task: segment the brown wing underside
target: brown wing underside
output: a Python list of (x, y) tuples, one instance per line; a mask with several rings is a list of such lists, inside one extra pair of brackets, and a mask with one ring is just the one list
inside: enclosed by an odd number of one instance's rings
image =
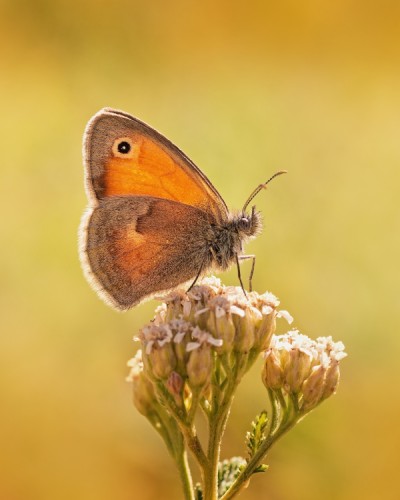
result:
[(193, 207), (172, 201), (142, 196), (135, 197), (116, 197), (103, 199), (89, 216), (86, 237), (82, 250), (88, 276), (94, 287), (105, 301), (121, 310), (127, 309), (157, 292), (168, 290), (195, 277), (201, 266), (207, 263), (208, 251), (207, 238), (210, 225), (209, 215)]
[[(106, 197), (124, 195), (145, 195), (172, 200), (196, 207), (213, 214), (218, 221), (227, 217), (227, 206), (210, 182), (185, 154), (163, 136), (144, 123), (125, 113), (105, 108), (92, 118), (85, 133), (84, 150), (86, 174), (86, 181), (89, 197), (93, 199), (102, 199)], [(119, 154), (115, 149), (116, 141), (124, 138), (133, 146), (128, 155)]]

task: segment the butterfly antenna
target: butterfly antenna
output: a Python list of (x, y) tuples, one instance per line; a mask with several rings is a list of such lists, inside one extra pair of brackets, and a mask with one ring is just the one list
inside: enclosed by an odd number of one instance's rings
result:
[(251, 194), (245, 203), (243, 209), (244, 213), (247, 207), (254, 198), (262, 189), (266, 188), (267, 184), (271, 181), (276, 177), (287, 172), (286, 170), (281, 170), (272, 175), (265, 183), (259, 185)]

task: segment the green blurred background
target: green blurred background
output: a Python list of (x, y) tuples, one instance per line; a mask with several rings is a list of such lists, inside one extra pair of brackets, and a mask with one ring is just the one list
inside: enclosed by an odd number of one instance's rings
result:
[[(0, 20), (1, 183), (0, 354), (0, 500), (180, 499), (179, 479), (160, 439), (131, 404), (126, 362), (136, 350), (131, 338), (152, 315), (153, 302), (121, 315), (105, 306), (84, 281), (77, 256), (77, 228), (85, 203), (80, 141), (87, 120), (104, 105), (122, 109), (153, 125), (185, 151), (209, 176), (231, 208), (240, 208), (252, 189), (279, 168), (290, 172), (277, 180), (256, 201), (265, 218), (265, 231), (246, 251), (257, 253), (255, 289), (273, 291), (295, 318), (295, 325), (310, 336), (331, 335), (345, 342), (349, 356), (343, 363), (340, 391), (284, 438), (269, 455), (270, 471), (254, 478), (243, 499), (293, 500), (398, 498), (399, 399), (399, 320), (400, 6), (398, 1), (211, 1), (2, 0)], [(254, 415), (267, 404), (257, 366), (243, 383), (234, 406), (222, 457), (243, 453), (243, 435)], [(237, 284), (235, 270), (222, 276), (226, 283)]]

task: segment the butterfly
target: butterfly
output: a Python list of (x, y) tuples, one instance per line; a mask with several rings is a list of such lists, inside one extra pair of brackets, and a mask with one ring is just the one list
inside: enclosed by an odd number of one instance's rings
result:
[(254, 205), (249, 213), (245, 210), (253, 198), (270, 180), (285, 171), (278, 172), (253, 192), (240, 212), (236, 214), (230, 212), (221, 196), (204, 174), (183, 152), (162, 135), (143, 122), (124, 112), (105, 107), (92, 117), (85, 130), (83, 145), (85, 176), (85, 186), (89, 204), (83, 216), (79, 232), (80, 260), (88, 281), (106, 303), (120, 310), (126, 310), (160, 293), (169, 291), (190, 280), (196, 280), (210, 269), (225, 270), (236, 262), (241, 283), (239, 260), (248, 257), (243, 255), (243, 244), (261, 231), (261, 218)]

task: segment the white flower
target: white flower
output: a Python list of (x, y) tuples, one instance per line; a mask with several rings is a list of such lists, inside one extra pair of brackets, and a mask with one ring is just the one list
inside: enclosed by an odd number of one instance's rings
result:
[(127, 366), (131, 368), (129, 373), (127, 377), (126, 376), (126, 381), (131, 382), (137, 378), (143, 370), (142, 350), (141, 352), (140, 348), (136, 353), (134, 357), (130, 359), (127, 363)]
[(154, 324), (149, 325), (144, 327), (140, 332), (139, 337), (146, 347), (145, 351), (147, 355), (151, 353), (152, 347), (156, 342), (159, 347), (163, 347), (167, 343), (171, 342), (173, 335), (171, 330), (168, 324), (162, 324), (158, 325)]

